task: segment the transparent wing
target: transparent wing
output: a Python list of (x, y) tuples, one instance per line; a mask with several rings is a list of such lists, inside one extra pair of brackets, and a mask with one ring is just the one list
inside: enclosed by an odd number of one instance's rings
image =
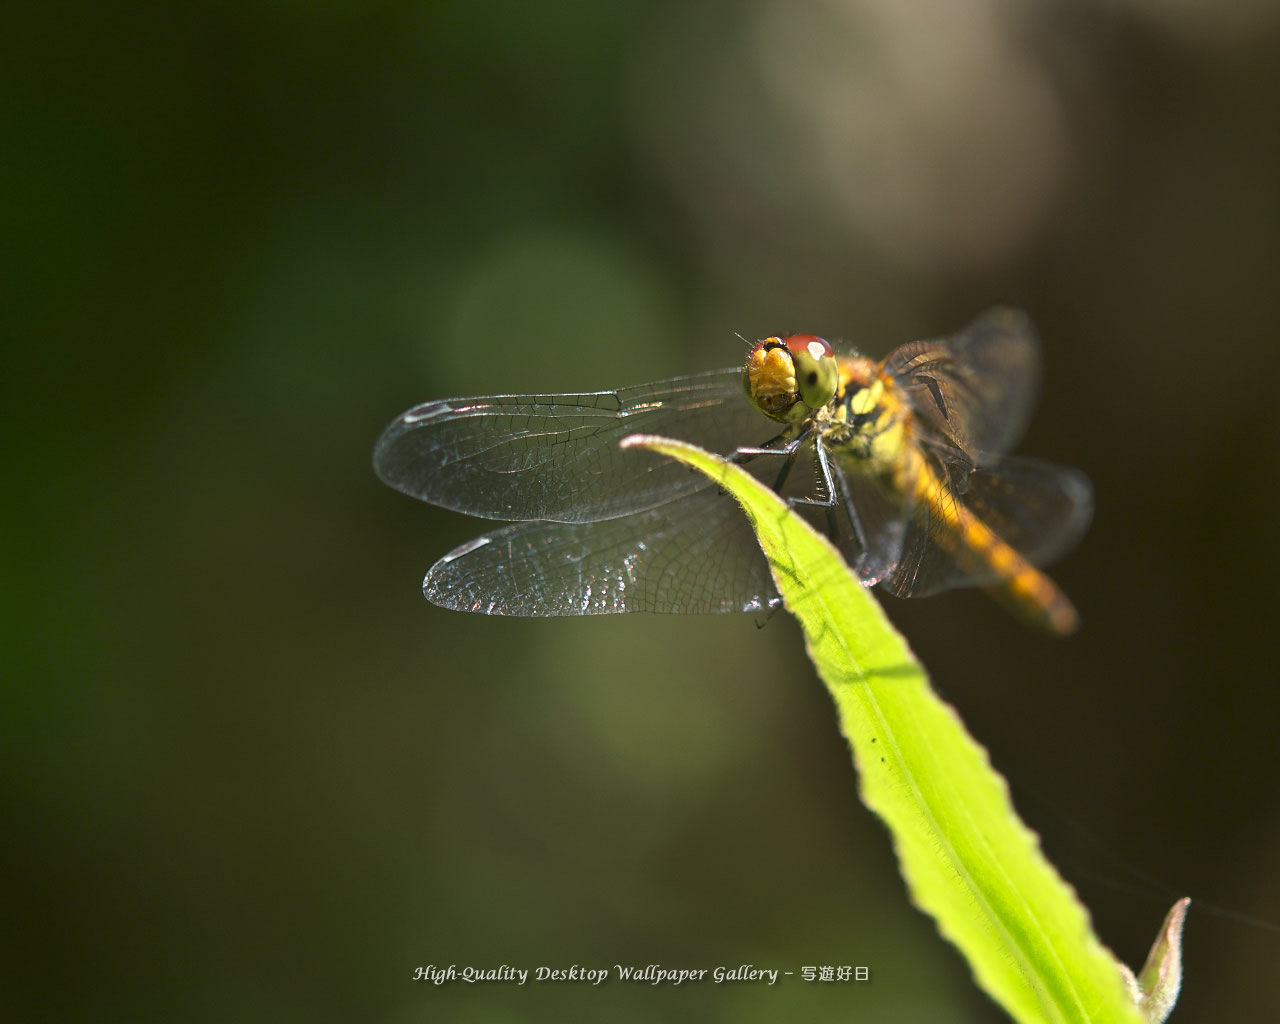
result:
[(1028, 318), (1019, 311), (999, 308), (989, 311), (962, 332), (950, 338), (910, 343), (896, 350), (885, 360), (884, 369), (908, 396), (917, 421), (964, 452), (980, 466), (1012, 448), (1021, 437), (1039, 392), (1040, 354), (1038, 337)]
[(383, 481), (406, 494), (445, 508), (475, 516), (520, 521), (588, 522), (626, 515), (657, 506), (710, 486), (704, 476), (651, 453), (618, 450), (617, 440), (634, 432), (655, 433), (688, 441), (723, 455), (738, 446), (761, 444), (778, 434), (778, 425), (753, 408), (743, 395), (739, 369), (727, 369), (611, 391), (579, 394), (496, 396), (428, 402), (405, 412), (386, 429), (374, 449), (374, 468)]
[[(1078, 542), (1092, 518), (1093, 492), (1087, 477), (1075, 469), (1033, 459), (1007, 458), (990, 467), (976, 468), (958, 459), (946, 461), (934, 450), (928, 456), (935, 472), (945, 481), (943, 499), (964, 506), (1032, 564), (1040, 567), (1061, 556)], [(906, 515), (906, 528), (899, 560), (881, 586), (898, 597), (922, 597), (959, 586), (984, 586), (1001, 582), (1001, 576), (961, 543), (930, 505), (920, 501)]]
[(454, 610), (517, 616), (569, 616), (643, 611), (684, 614), (759, 611), (773, 607), (779, 599), (766, 562), (744, 513), (733, 498), (711, 487), (657, 508), (590, 523), (526, 522), (496, 530), (449, 553), (430, 570), (423, 583), (424, 594), (432, 603)]

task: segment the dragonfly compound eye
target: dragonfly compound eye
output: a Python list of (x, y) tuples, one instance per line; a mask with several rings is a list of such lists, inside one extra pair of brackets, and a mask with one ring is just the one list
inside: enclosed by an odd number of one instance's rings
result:
[(793, 359), (800, 400), (810, 409), (822, 408), (831, 401), (837, 391), (838, 375), (836, 362), (832, 348), (826, 340), (811, 334), (797, 334), (786, 338), (784, 342)]

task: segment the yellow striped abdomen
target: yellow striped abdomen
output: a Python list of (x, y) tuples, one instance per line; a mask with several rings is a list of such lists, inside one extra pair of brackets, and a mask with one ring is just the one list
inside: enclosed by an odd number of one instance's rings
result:
[(992, 595), (1004, 599), (1013, 609), (1055, 633), (1063, 635), (1074, 632), (1079, 623), (1078, 613), (1068, 598), (1049, 577), (1034, 567), (965, 506), (960, 503), (917, 451), (915, 455), (914, 499), (928, 508), (935, 519), (945, 525), (949, 537), (938, 535), (937, 542), (954, 544), (951, 554), (963, 564), (967, 560), (975, 561), (995, 574), (1000, 581), (991, 587)]

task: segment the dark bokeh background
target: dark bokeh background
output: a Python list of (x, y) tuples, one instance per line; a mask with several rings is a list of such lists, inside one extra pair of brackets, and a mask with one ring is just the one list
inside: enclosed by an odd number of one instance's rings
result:
[[(1280, 935), (1212, 914), (1206, 903), (1280, 920), (1276, 602), (1280, 414), (1275, 403), (1280, 224), (1280, 18), (1269, 0), (913, 3), (508, 3), (292, 3), (11, 13), (2, 68), (4, 267), (4, 755), (5, 1017), (153, 1021), (1001, 1020), (959, 959), (908, 901), (883, 829), (859, 803), (845, 745), (792, 622), (655, 617), (526, 623), (447, 614), (421, 600), (418, 580), (434, 559), (482, 528), (384, 489), (368, 468), (374, 437), (402, 409), (429, 396), (619, 385), (735, 362), (743, 336), (811, 330), (882, 354), (907, 339), (954, 330), (997, 300), (1029, 308), (1046, 339), (1046, 391), (1023, 450), (1086, 468), (1098, 488), (1096, 526), (1056, 574), (1083, 612), (1084, 630), (1065, 643), (1030, 632), (975, 592), (889, 607), (942, 689), (1009, 778), (1021, 810), (1090, 907), (1104, 942), (1137, 966), (1173, 898), (1193, 894), (1180, 1022), (1272, 1018)], [(424, 986), (409, 979), (424, 964), (559, 966), (620, 962), (674, 966), (852, 964), (871, 967), (871, 984), (714, 987)]]

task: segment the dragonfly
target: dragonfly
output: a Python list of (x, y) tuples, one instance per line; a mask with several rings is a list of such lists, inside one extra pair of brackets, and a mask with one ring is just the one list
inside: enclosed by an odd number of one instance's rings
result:
[(374, 469), (384, 483), (423, 502), (505, 524), (448, 552), (426, 573), (422, 592), (438, 607), (493, 615), (569, 616), (642, 611), (673, 613), (767, 612), (781, 602), (767, 562), (737, 502), (706, 477), (652, 453), (618, 448), (622, 437), (655, 433), (689, 442), (745, 466), (832, 539), (862, 583), (901, 598), (925, 597), (956, 587), (982, 587), (1021, 617), (1058, 635), (1075, 631), (1079, 614), (1061, 589), (1040, 568), (1074, 547), (1090, 523), (1094, 501), (1088, 477), (1076, 469), (1008, 453), (1023, 435), (1040, 384), (1040, 343), (1025, 313), (998, 307), (953, 336), (908, 343), (878, 362), (852, 349), (840, 354), (815, 334), (765, 338), (750, 346), (744, 365), (614, 390), (548, 395), (503, 395), (430, 401), (407, 410), (387, 427), (374, 447)]

